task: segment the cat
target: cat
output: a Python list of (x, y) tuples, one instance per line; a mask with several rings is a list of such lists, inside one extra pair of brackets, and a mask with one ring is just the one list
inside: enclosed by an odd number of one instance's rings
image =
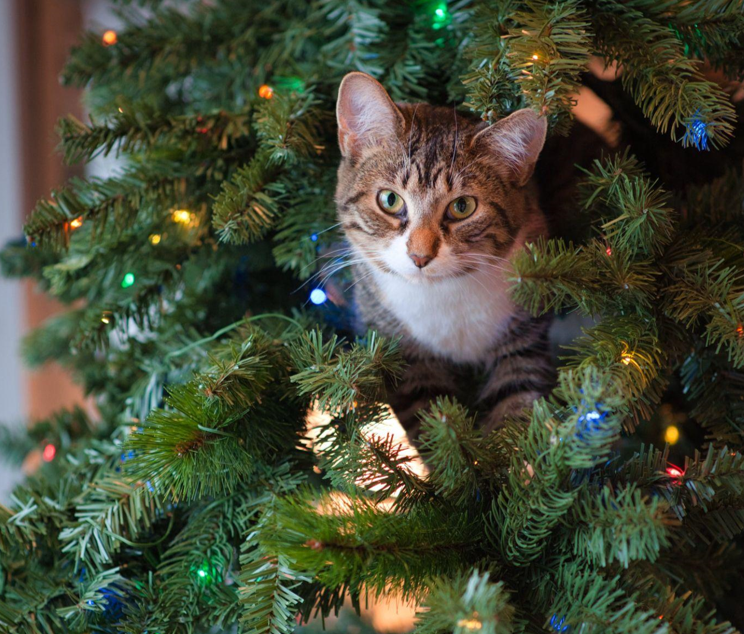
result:
[(509, 257), (548, 232), (547, 218), (540, 208), (533, 173), (546, 136), (547, 122), (530, 109), (520, 110), (492, 125), (459, 113), (453, 108), (394, 103), (381, 84), (362, 72), (351, 72), (340, 83), (337, 104), (338, 139), (342, 157), (338, 171), (336, 198), (338, 218), (353, 255), (354, 300), (361, 325), (397, 339), (408, 365), (389, 402), (412, 441), (418, 436), (419, 412), (439, 395), (457, 395), (457, 386), (475, 369), (487, 372), (477, 398), (484, 415), (480, 424), (485, 434), (501, 425), (507, 415), (519, 413), (551, 389), (555, 380), (548, 343), (549, 317), (534, 318), (511, 300), (508, 290)]

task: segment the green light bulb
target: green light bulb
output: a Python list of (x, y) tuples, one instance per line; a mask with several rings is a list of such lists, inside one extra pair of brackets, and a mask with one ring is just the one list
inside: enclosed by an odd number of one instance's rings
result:
[(434, 10), (434, 15), (432, 21), (432, 28), (436, 30), (444, 28), (452, 20), (448, 10), (446, 2), (439, 2)]
[(130, 273), (126, 273), (121, 283), (122, 288), (128, 288), (132, 286), (135, 282), (135, 277), (133, 273), (129, 272)]

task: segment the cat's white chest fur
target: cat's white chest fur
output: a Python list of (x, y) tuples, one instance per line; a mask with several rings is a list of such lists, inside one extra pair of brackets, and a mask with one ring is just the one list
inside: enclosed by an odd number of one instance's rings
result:
[(406, 326), (413, 337), (424, 347), (434, 353), (460, 363), (476, 363), (488, 360), (494, 342), (515, 310), (507, 291), (508, 285), (499, 275), (489, 271), (477, 271), (468, 275), (424, 284), (413, 283), (400, 276), (376, 271), (375, 276), (382, 291), (384, 305)]

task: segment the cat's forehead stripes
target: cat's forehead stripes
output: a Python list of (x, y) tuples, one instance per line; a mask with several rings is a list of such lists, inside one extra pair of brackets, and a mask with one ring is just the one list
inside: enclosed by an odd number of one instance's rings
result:
[(406, 122), (408, 137), (403, 144), (407, 149), (407, 162), (401, 178), (402, 184), (406, 187), (413, 176), (421, 187), (430, 188), (440, 184), (448, 191), (453, 190), (455, 173), (464, 176), (468, 163), (457, 159), (467, 153), (467, 145), (472, 139), (474, 128), (472, 121), (463, 118), (453, 109), (401, 105), (400, 109)]

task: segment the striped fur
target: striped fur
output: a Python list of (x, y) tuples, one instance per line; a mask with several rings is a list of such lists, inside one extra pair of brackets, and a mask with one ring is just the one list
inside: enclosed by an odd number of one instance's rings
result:
[[(521, 111), (490, 127), (451, 109), (419, 104), (394, 104), (376, 81), (360, 73), (351, 73), (340, 86), (338, 106), (339, 142), (344, 157), (339, 168), (336, 198), (339, 220), (354, 254), (355, 300), (361, 325), (400, 339), (409, 367), (391, 400), (394, 410), (412, 438), (416, 436), (417, 412), (436, 396), (455, 393), (462, 376), (474, 368), (488, 372), (479, 399), (488, 412), (482, 425), (489, 430), (498, 426), (508, 414), (518, 412), (550, 389), (554, 378), (548, 352), (548, 319), (534, 319), (511, 302), (508, 292), (509, 257), (547, 231), (547, 222), (539, 206), (531, 173), (545, 137), (545, 122), (531, 112)], [(447, 206), (462, 195), (474, 197), (478, 204), (473, 215), (457, 221)], [(386, 213), (378, 202), (378, 193), (389, 189), (403, 198), (405, 205), (397, 214)]]

